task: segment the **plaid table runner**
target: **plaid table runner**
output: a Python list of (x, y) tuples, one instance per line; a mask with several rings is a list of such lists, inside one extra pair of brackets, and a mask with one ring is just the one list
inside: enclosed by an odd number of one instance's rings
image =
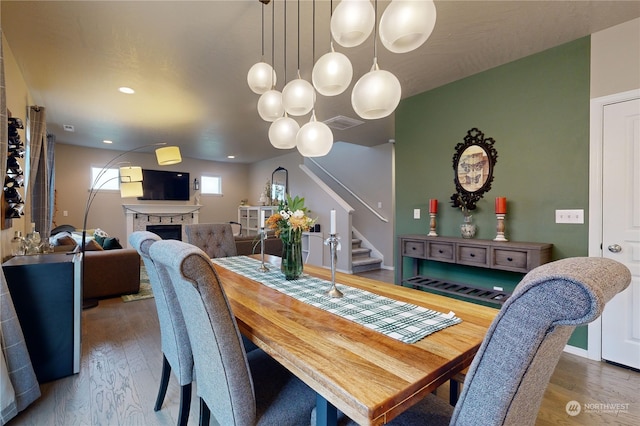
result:
[(331, 298), (323, 293), (331, 287), (331, 282), (304, 274), (299, 280), (286, 280), (280, 269), (269, 263), (270, 271), (262, 272), (258, 270), (261, 262), (256, 259), (242, 256), (211, 259), (213, 263), (265, 285), (303, 302), (340, 316), (405, 343), (414, 343), (428, 335), (462, 321), (452, 312), (445, 314), (412, 304), (395, 300), (360, 289), (338, 284), (339, 290), (345, 295), (341, 298)]

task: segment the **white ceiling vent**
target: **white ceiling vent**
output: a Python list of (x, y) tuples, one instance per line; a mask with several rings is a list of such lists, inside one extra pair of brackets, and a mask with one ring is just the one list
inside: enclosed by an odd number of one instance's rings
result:
[(64, 131), (70, 132), (74, 132), (75, 130), (74, 126), (72, 125), (64, 124), (63, 127)]
[(359, 120), (340, 115), (326, 120), (323, 122), (329, 127), (338, 130), (345, 130), (359, 125), (365, 123)]

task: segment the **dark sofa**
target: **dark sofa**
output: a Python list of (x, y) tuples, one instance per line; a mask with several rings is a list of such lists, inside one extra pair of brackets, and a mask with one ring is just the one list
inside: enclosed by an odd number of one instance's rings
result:
[[(257, 254), (261, 253), (260, 240), (260, 235), (252, 235), (250, 236), (238, 236), (234, 237), (236, 245), (237, 253), (239, 255), (244, 255)], [(265, 240), (265, 254), (280, 256), (282, 255), (282, 239), (275, 237), (273, 233), (268, 233), (267, 237)]]

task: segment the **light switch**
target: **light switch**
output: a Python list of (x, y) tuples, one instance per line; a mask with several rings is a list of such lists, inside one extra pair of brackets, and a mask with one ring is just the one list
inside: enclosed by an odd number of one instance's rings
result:
[(414, 219), (420, 219), (420, 209), (414, 209), (414, 211), (413, 215)]

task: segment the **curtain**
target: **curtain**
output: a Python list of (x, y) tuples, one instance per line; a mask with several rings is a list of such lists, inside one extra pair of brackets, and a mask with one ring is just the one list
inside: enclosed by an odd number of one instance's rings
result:
[(29, 106), (28, 125), (29, 133), (27, 138), (29, 146), (29, 184), (25, 196), (31, 201), (31, 219), (43, 239), (48, 238), (51, 230), (52, 215), (51, 198), (53, 157), (48, 151), (53, 151), (49, 145), (54, 138), (48, 138), (46, 132), (46, 108), (41, 106)]
[[(42, 395), (37, 380), (33, 370), (22, 332), (8, 288), (3, 271), (0, 274), (0, 345), (2, 353), (0, 371), (0, 380), (3, 386), (0, 392), (0, 422), (4, 424)], [(2, 45), (2, 31), (0, 27), (0, 167), (0, 176), (5, 177), (8, 146), (7, 112), (4, 64)], [(4, 199), (0, 208), (5, 209)], [(0, 247), (0, 258), (3, 256)]]

